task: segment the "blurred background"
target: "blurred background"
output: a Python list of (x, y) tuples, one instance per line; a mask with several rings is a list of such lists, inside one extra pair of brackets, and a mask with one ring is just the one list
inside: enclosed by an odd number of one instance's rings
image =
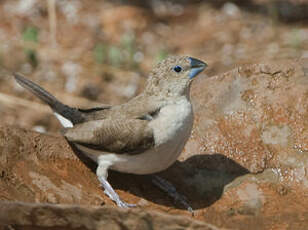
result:
[(36, 130), (43, 132), (57, 132), (60, 126), (47, 107), (15, 83), (10, 72), (20, 72), (45, 88), (64, 102), (72, 106), (90, 107), (98, 102), (105, 104), (115, 104), (122, 103), (133, 97), (143, 89), (147, 74), (155, 63), (170, 55), (189, 55), (206, 61), (209, 65), (205, 75), (217, 75), (240, 65), (264, 62), (275, 59), (291, 59), (308, 57), (308, 0), (236, 0), (232, 1), (216, 0), (201, 1), (193, 0), (136, 0), (132, 1), (82, 0), (0, 0), (0, 115), (2, 122)]

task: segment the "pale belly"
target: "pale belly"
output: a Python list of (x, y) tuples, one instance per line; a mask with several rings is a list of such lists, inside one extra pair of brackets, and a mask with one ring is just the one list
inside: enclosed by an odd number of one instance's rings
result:
[(188, 137), (180, 140), (182, 141), (180, 142), (167, 144), (163, 146), (163, 145), (157, 148), (139, 155), (123, 155), (109, 168), (111, 169), (122, 172), (135, 174), (139, 174), (143, 175), (148, 174), (159, 172), (165, 170), (175, 162), (181, 153), (186, 142)]
[(193, 123), (193, 114), (191, 104), (187, 101), (183, 101), (183, 103), (166, 107), (167, 108), (162, 109), (158, 117), (150, 123), (154, 131), (155, 143), (156, 143), (155, 147), (141, 154), (135, 155), (120, 155), (116, 156), (116, 159), (110, 154), (100, 157), (99, 162), (109, 160), (106, 158), (112, 158), (112, 163), (109, 168), (111, 169), (122, 172), (137, 174), (149, 174), (158, 172), (164, 170), (173, 164), (177, 159), (183, 150), (184, 146), (190, 135)]

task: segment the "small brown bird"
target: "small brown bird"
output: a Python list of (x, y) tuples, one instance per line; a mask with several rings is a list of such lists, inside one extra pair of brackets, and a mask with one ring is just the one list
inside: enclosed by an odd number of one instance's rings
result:
[(112, 106), (106, 106), (89, 109), (80, 109), (72, 108), (59, 102), (56, 98), (36, 84), (18, 74), (14, 74), (18, 83), (29, 90), (50, 106), (64, 128), (63, 135), (80, 150), (98, 164), (96, 172), (98, 178), (104, 188), (107, 195), (121, 207), (130, 207), (134, 205), (123, 202), (107, 181), (108, 169), (126, 173), (139, 174), (151, 174), (164, 170), (176, 161), (190, 135), (193, 123), (193, 112), (190, 100), (190, 87), (193, 78), (206, 68), (207, 64), (192, 57), (169, 57), (160, 63), (153, 69), (148, 78), (144, 92), (124, 104)]

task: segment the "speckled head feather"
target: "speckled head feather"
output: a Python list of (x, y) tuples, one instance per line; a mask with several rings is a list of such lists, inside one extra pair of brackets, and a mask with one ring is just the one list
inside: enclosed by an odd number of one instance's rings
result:
[[(189, 90), (190, 83), (192, 78), (191, 73), (193, 68), (192, 63), (192, 58), (187, 56), (170, 56), (156, 65), (150, 74), (147, 82), (145, 92), (151, 94), (161, 94), (161, 95), (174, 97), (175, 96), (180, 96), (186, 94)], [(206, 64), (204, 63), (200, 61), (200, 63)]]

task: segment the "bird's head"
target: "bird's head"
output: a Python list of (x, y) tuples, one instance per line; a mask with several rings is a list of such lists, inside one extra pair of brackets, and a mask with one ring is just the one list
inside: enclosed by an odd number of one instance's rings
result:
[(171, 56), (162, 61), (156, 65), (150, 74), (146, 87), (146, 91), (151, 93), (174, 97), (183, 95), (189, 93), (190, 84), (193, 78), (203, 71), (207, 66), (207, 64), (197, 59), (190, 57), (185, 56), (183, 57)]

